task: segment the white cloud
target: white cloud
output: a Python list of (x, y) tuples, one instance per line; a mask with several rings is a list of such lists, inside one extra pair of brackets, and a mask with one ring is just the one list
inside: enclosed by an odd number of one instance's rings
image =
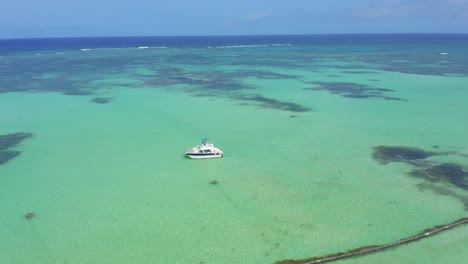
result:
[(272, 14), (268, 12), (255, 12), (257, 13), (253, 13), (247, 16), (247, 20), (252, 21), (257, 21), (271, 16)]

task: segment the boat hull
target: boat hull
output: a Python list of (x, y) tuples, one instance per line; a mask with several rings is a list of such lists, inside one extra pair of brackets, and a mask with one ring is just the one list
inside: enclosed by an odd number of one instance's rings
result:
[(193, 159), (205, 159), (222, 158), (223, 156), (223, 154), (208, 154), (210, 155), (202, 154), (194, 154), (186, 153), (186, 156)]

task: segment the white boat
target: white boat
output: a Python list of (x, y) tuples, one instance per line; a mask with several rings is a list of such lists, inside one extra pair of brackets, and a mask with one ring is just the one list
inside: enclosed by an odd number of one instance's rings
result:
[(193, 159), (202, 159), (219, 158), (223, 157), (223, 151), (218, 148), (216, 148), (213, 144), (209, 143), (208, 142), (208, 138), (202, 138), (201, 140), (201, 144), (190, 149), (187, 149), (185, 153), (187, 156)]

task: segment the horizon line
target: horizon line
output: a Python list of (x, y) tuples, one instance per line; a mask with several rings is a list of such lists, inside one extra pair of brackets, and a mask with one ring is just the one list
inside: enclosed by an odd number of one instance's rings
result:
[(246, 34), (210, 35), (131, 35), (127, 36), (123, 35), (96, 36), (66, 36), (44, 37), (25, 37), (3, 38), (0, 37), (0, 40), (19, 40), (42, 39), (64, 39), (87, 38), (158, 38), (156, 37), (164, 38), (168, 38), (175, 37), (173, 38), (184, 37), (236, 37), (269, 36), (327, 36), (350, 35), (468, 35), (468, 33), (445, 33), (441, 32), (429, 33), (420, 32), (408, 33), (378, 33), (375, 32), (371, 33), (315, 33), (293, 34)]

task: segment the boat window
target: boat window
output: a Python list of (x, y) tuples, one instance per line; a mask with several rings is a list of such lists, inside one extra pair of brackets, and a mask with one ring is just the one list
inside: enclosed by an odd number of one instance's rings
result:
[(205, 150), (206, 153), (208, 153), (212, 151), (208, 149), (209, 150)]

